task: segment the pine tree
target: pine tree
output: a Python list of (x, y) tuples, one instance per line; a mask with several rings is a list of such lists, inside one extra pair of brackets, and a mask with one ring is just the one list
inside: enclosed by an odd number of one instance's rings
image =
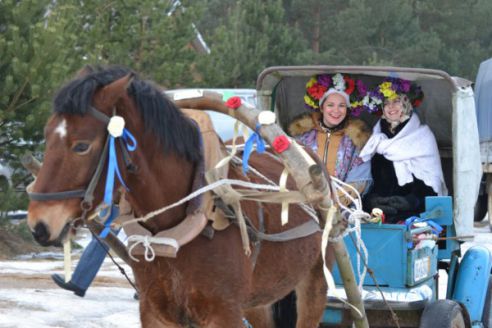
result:
[[(19, 157), (27, 150), (35, 150), (39, 148), (43, 139), (43, 125), (50, 111), (51, 97), (59, 84), (69, 69), (71, 62), (66, 56), (69, 51), (64, 45), (64, 38), (55, 27), (49, 24), (49, 15), (50, 1), (11, 1), (0, 1), (0, 61), (0, 154), (2, 160), (15, 171), (12, 180), (14, 189), (21, 188), (30, 177), (20, 168)], [(1, 194), (0, 205), (0, 210), (11, 209), (19, 205), (18, 200), (14, 201), (11, 191)]]
[(200, 58), (198, 68), (203, 74), (204, 82), (207, 86), (222, 87), (253, 87), (259, 73), (268, 66), (294, 64), (297, 53), (305, 49), (305, 45), (299, 33), (285, 23), (283, 6), (281, 0), (249, 0), (247, 1), (237, 1), (234, 7), (229, 9), (230, 15), (224, 19), (224, 25), (220, 25), (207, 34), (210, 41), (212, 51), (209, 57)]
[[(108, 1), (98, 2), (73, 0), (63, 2), (64, 4), (56, 8), (56, 16), (61, 17), (71, 17), (71, 23), (66, 26), (65, 34), (78, 36), (73, 46), (78, 56), (84, 63), (105, 65), (109, 64), (126, 66), (140, 73), (145, 77), (167, 87), (192, 83), (194, 70), (193, 63), (197, 53), (191, 46), (191, 42), (196, 36), (193, 26), (193, 22), (195, 15), (192, 7), (185, 7), (184, 1), (172, 1), (130, 0), (122, 2)], [(175, 2), (180, 5), (174, 6)]]
[(436, 67), (444, 70), (453, 75), (458, 75), (473, 80), (475, 77), (480, 62), (492, 56), (492, 27), (490, 23), (490, 18), (492, 15), (492, 2), (487, 0), (439, 0), (433, 1), (417, 0), (417, 8), (419, 16), (421, 19), (421, 26), (424, 31), (432, 31), (436, 33), (442, 41), (442, 46), (436, 56), (440, 59), (434, 63)]
[[(43, 146), (43, 127), (51, 111), (51, 101), (57, 89), (67, 81), (85, 64), (118, 64), (128, 66), (147, 78), (168, 87), (191, 84), (197, 75), (193, 63), (197, 53), (191, 48), (191, 42), (196, 36), (192, 24), (195, 14), (192, 8), (186, 8), (183, 0), (180, 7), (171, 6), (177, 1), (142, 1), (130, 0), (123, 2), (106, 1), (100, 2), (67, 0), (63, 1), (32, 1), (0, 0), (0, 93), (0, 135), (1, 159), (14, 169), (13, 180), (14, 189), (22, 189), (30, 179), (30, 175), (20, 167), (19, 158), (26, 150), (39, 151)], [(7, 207), (20, 206), (9, 197), (9, 201), (0, 198), (0, 211)], [(6, 198), (8, 193), (1, 193)]]

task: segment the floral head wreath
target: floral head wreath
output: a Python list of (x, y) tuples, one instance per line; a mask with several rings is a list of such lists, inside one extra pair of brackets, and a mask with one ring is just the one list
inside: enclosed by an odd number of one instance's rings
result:
[(375, 90), (368, 92), (362, 101), (364, 108), (371, 113), (375, 113), (381, 109), (385, 99), (392, 100), (396, 99), (400, 95), (404, 94), (408, 96), (413, 108), (419, 107), (422, 102), (424, 95), (420, 87), (407, 80), (398, 78), (386, 78), (383, 82), (376, 87)]
[(340, 73), (331, 76), (327, 74), (314, 75), (306, 84), (306, 93), (304, 97), (305, 106), (309, 111), (314, 112), (319, 111), (319, 102), (323, 95), (331, 88), (346, 93), (349, 97), (350, 100), (351, 114), (359, 117), (361, 110), (358, 105), (357, 94), (367, 93), (367, 89), (362, 81), (353, 79), (346, 75), (345, 76)]

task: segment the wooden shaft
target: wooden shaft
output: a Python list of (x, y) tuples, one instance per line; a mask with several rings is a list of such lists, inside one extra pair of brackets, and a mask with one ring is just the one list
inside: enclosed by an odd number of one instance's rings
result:
[[(123, 261), (129, 265), (131, 265), (132, 261), (128, 254), (126, 247), (111, 231), (104, 240), (107, 244)], [(29, 153), (27, 153), (22, 156), (21, 161), (22, 165), (34, 176), (37, 175), (42, 165), (40, 162)], [(95, 233), (98, 234), (101, 232), (104, 227), (102, 224), (94, 220), (90, 220), (87, 224), (88, 228)]]
[(361, 318), (355, 310), (351, 309), (352, 316), (356, 328), (369, 328), (369, 326), (362, 299), (357, 286), (354, 273), (346, 247), (343, 241), (333, 243), (333, 245), (335, 256), (345, 289), (348, 302), (357, 308), (363, 316)]
[[(351, 309), (351, 315), (357, 328), (368, 328), (369, 326), (362, 299), (358, 288), (350, 259), (345, 244), (343, 241), (332, 242), (336, 260), (346, 293), (348, 302), (357, 308), (363, 316), (361, 317), (355, 310)], [(311, 165), (309, 171), (314, 188), (321, 190), (328, 188), (327, 182), (319, 165)], [(320, 210), (323, 220), (327, 215), (327, 210), (331, 204), (325, 200), (323, 200), (320, 205)], [(335, 215), (335, 218), (331, 224), (336, 225), (338, 220), (339, 215)], [(328, 224), (322, 220), (320, 221), (324, 224)]]
[[(329, 193), (329, 189), (325, 188), (323, 192), (314, 188), (309, 173), (309, 167), (311, 164), (306, 161), (305, 156), (300, 148), (291, 146), (278, 155), (281, 157), (289, 173), (294, 179), (298, 188), (305, 196), (308, 202), (316, 206), (325, 198), (330, 202)], [(204, 91), (202, 97), (178, 100), (174, 102), (181, 108), (204, 109), (213, 110), (234, 117), (253, 130), (256, 130), (257, 117), (261, 111), (255, 108), (249, 107), (242, 105), (236, 109), (232, 109), (226, 106), (220, 95), (214, 92)], [(286, 136), (285, 132), (275, 123), (270, 125), (262, 125), (259, 130), (259, 133), (268, 144), (272, 145), (274, 140), (279, 136)]]
[(323, 175), (322, 168), (317, 164), (309, 166), (309, 173), (312, 180), (314, 189), (319, 190), (323, 190), (328, 187), (327, 186), (327, 182), (324, 176)]

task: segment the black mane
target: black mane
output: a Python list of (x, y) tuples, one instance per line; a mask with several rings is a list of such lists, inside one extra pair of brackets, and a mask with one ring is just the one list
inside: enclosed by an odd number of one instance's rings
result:
[(128, 93), (135, 101), (140, 112), (146, 128), (154, 133), (165, 152), (171, 151), (193, 162), (199, 161), (201, 157), (199, 131), (192, 121), (184, 116), (174, 103), (167, 98), (153, 83), (139, 79), (135, 73), (125, 67), (118, 67), (94, 68), (89, 66), (85, 68), (90, 74), (72, 80), (60, 89), (54, 100), (54, 112), (59, 113), (85, 115), (91, 105), (92, 99), (96, 90), (110, 83), (131, 73), (134, 77), (128, 89)]

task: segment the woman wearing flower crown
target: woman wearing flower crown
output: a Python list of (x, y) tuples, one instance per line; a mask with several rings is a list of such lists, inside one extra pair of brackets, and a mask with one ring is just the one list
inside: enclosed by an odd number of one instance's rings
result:
[(433, 134), (429, 127), (421, 123), (418, 116), (413, 112), (413, 108), (421, 104), (423, 95), (420, 89), (405, 80), (393, 78), (386, 80), (378, 86), (372, 96), (380, 98), (382, 103), (382, 117), (373, 128), (373, 133), (360, 155), (363, 160), (372, 164), (373, 188), (364, 201), (365, 208), (368, 212), (375, 208), (379, 208), (384, 211), (386, 223), (395, 223), (412, 216), (417, 215), (425, 210), (425, 196), (447, 195), (437, 144)]
[[(370, 131), (364, 122), (353, 117), (361, 113), (356, 101), (350, 101), (351, 97), (355, 99), (357, 95), (366, 94), (366, 89), (361, 81), (356, 81), (339, 73), (332, 77), (324, 74), (313, 77), (306, 85), (306, 94), (304, 98), (307, 109), (311, 111), (310, 115), (305, 115), (291, 123), (287, 131), (299, 141), (314, 150), (325, 164), (328, 174), (354, 186), (361, 194), (367, 189), (371, 181), (370, 166), (369, 162), (364, 163), (359, 156), (360, 151), (367, 141), (370, 135)], [(340, 199), (345, 205), (349, 205), (349, 199)]]
[[(353, 186), (362, 195), (369, 187), (371, 180), (370, 162), (363, 162), (359, 156), (361, 150), (369, 138), (370, 131), (363, 121), (350, 117), (360, 115), (361, 103), (357, 102), (350, 102), (350, 97), (355, 100), (356, 93), (360, 97), (365, 95), (367, 91), (361, 81), (355, 81), (347, 76), (336, 74), (332, 76), (324, 74), (315, 76), (309, 80), (306, 86), (306, 93), (304, 99), (306, 108), (310, 111), (308, 115), (304, 114), (289, 125), (288, 130), (289, 134), (305, 145), (314, 150), (325, 164), (329, 174)], [(274, 316), (277, 327), (294, 327), (296, 322), (296, 303), (293, 291), (283, 299), (274, 304)], [(350, 207), (350, 200), (339, 193), (339, 199), (345, 205)], [(330, 268), (335, 261), (332, 257), (328, 262)], [(353, 196), (352, 190), (346, 190)]]

